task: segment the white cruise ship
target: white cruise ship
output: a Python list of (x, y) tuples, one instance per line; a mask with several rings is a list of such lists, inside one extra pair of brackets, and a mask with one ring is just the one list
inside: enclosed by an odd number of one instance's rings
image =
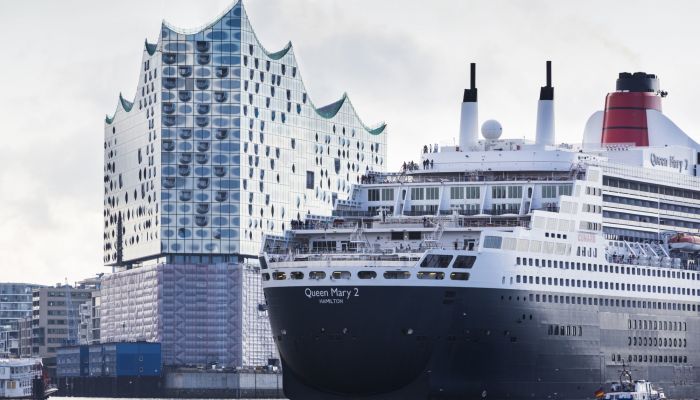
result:
[(400, 173), (368, 173), (348, 201), (337, 201), (332, 217), (311, 216), (294, 224), (284, 237), (267, 237), (260, 259), (265, 293), (272, 329), (283, 363), (285, 393), (292, 399), (588, 399), (605, 383), (615, 378), (623, 362), (635, 369), (636, 374), (661, 385), (671, 399), (696, 398), (700, 392), (700, 273), (697, 267), (700, 248), (700, 178), (697, 170), (700, 146), (661, 112), (662, 92), (656, 75), (620, 73), (615, 90), (607, 95), (605, 109), (590, 116), (580, 144), (555, 144), (553, 90), (548, 62), (547, 85), (540, 90), (535, 141), (502, 138), (498, 121), (484, 121), (479, 139), (475, 69), (472, 63), (471, 88), (464, 91), (458, 147), (423, 146), (420, 161), (408, 162)]

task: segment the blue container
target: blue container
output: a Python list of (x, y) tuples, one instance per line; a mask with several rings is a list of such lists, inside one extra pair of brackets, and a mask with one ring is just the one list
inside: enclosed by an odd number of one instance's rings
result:
[(156, 377), (161, 376), (162, 368), (161, 343), (133, 342), (120, 342), (60, 348), (57, 352), (58, 377), (76, 377), (80, 376), (87, 377)]

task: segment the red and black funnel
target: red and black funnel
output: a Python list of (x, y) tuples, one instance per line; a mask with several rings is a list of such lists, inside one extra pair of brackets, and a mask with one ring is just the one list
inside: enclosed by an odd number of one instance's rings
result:
[(616, 92), (609, 93), (606, 98), (601, 144), (633, 144), (637, 146), (649, 146), (649, 136), (647, 124), (646, 110), (652, 109), (661, 112), (661, 98), (658, 79), (655, 75), (642, 72), (633, 73), (620, 73), (616, 85)]

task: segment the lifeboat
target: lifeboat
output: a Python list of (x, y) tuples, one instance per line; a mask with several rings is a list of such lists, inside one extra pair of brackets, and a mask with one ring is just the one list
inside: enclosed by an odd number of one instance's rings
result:
[(694, 251), (700, 251), (700, 236), (683, 233), (679, 233), (672, 236), (669, 240), (669, 244), (670, 248), (677, 250)]

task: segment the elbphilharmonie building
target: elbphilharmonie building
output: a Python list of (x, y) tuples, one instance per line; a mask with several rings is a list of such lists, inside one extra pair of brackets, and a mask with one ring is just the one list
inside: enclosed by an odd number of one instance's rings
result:
[[(219, 268), (211, 276), (220, 283), (222, 270), (245, 275), (243, 264), (255, 263), (264, 235), (283, 235), (293, 221), (308, 221), (329, 216), (336, 201), (350, 200), (354, 186), (370, 171), (385, 171), (386, 137), (385, 124), (369, 127), (360, 120), (346, 94), (329, 105), (317, 106), (305, 89), (291, 42), (278, 51), (268, 51), (259, 43), (240, 0), (207, 26), (188, 31), (164, 22), (157, 44), (145, 43), (134, 99), (120, 95), (115, 112), (104, 120), (104, 264), (121, 270), (103, 283), (102, 340), (142, 340), (163, 341), (164, 362), (188, 364), (218, 361), (241, 343), (227, 343), (209, 351), (201, 337), (209, 337), (211, 342), (246, 340), (246, 320), (265, 310), (250, 303), (263, 302), (261, 293), (246, 293), (248, 278), (240, 276), (225, 286), (212, 281), (210, 295), (224, 304), (236, 304), (232, 314), (219, 317), (231, 326), (202, 333), (208, 322), (176, 314), (189, 305), (201, 320), (201, 309), (188, 304), (165, 314), (168, 302), (163, 293), (125, 296), (129, 284), (158, 287), (159, 282), (179, 279), (173, 275), (186, 268)], [(172, 344), (166, 342), (168, 328), (176, 329), (179, 323), (188, 325)], [(258, 363), (257, 358), (246, 358), (245, 347), (236, 358), (224, 364)], [(140, 310), (144, 320), (136, 323), (124, 307)], [(274, 350), (274, 343), (265, 341), (271, 348), (260, 349), (260, 359)], [(206, 360), (196, 358), (203, 353), (209, 354)], [(175, 297), (178, 291), (165, 290)], [(211, 307), (214, 314), (222, 307)], [(125, 280), (120, 273), (133, 276)]]

